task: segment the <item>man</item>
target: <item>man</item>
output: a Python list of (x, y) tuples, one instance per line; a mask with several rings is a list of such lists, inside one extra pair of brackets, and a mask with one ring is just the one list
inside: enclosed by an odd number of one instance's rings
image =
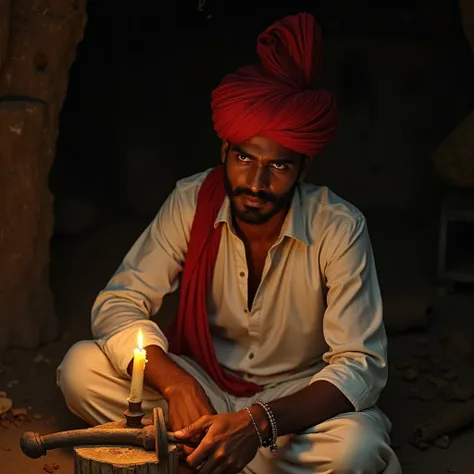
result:
[[(200, 441), (196, 449), (185, 448), (188, 464), (203, 474), (236, 473), (401, 473), (400, 465), (389, 444), (390, 423), (375, 405), (387, 379), (386, 336), (382, 319), (382, 304), (365, 217), (354, 207), (325, 188), (303, 183), (312, 159), (333, 139), (337, 128), (337, 112), (332, 95), (314, 86), (320, 66), (320, 30), (310, 14), (301, 14), (278, 21), (259, 36), (257, 49), (262, 64), (245, 67), (226, 77), (212, 95), (213, 125), (223, 142), (221, 153), (222, 165), (179, 181), (160, 211), (123, 260), (121, 266), (97, 298), (92, 313), (93, 342), (80, 342), (70, 349), (58, 370), (58, 383), (71, 410), (92, 425), (121, 418), (130, 385), (131, 357), (139, 328), (143, 331), (147, 353), (143, 407), (148, 413), (155, 405), (165, 406), (170, 427), (178, 438)], [(158, 314), (164, 295), (176, 290), (181, 282), (180, 309), (172, 329), (165, 334), (150, 318)]]

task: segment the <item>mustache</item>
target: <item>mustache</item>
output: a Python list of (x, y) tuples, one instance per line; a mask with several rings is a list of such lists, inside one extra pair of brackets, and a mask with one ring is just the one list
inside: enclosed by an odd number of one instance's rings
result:
[(236, 197), (242, 195), (260, 199), (274, 203), (278, 202), (278, 197), (272, 193), (262, 190), (254, 193), (251, 189), (243, 187), (237, 187), (231, 194)]

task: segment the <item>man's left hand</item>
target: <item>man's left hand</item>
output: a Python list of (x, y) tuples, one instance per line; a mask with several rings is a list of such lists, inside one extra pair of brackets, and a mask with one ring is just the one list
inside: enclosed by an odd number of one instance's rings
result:
[(199, 446), (187, 458), (187, 462), (191, 468), (195, 469), (200, 466), (199, 474), (238, 474), (255, 457), (259, 444), (259, 439), (248, 413), (244, 411), (240, 412), (203, 416), (194, 423), (183, 429), (172, 433), (177, 439), (199, 441)]

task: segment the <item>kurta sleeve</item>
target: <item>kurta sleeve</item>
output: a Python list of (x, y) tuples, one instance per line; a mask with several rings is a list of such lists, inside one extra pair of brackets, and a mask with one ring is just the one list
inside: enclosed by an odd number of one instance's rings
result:
[(160, 310), (164, 296), (178, 288), (180, 276), (184, 265), (192, 222), (196, 208), (198, 188), (194, 183), (178, 182), (176, 187), (165, 202), (154, 219), (141, 235), (126, 255), (118, 269), (103, 290), (98, 295), (93, 306), (91, 319), (93, 336), (104, 351), (119, 374), (127, 377), (127, 368), (133, 356), (133, 350), (137, 345), (137, 335), (140, 328), (143, 333), (145, 346), (156, 345), (168, 351), (168, 342), (162, 330), (151, 318)]
[(348, 399), (358, 412), (374, 405), (386, 383), (388, 374), (387, 359), (387, 341), (383, 318), (382, 300), (375, 266), (373, 252), (364, 216), (360, 215), (342, 220), (330, 230), (327, 239), (329, 248), (324, 264), (327, 292), (327, 307), (324, 315), (323, 326), (324, 335), (329, 349), (322, 357), (328, 364), (312, 378), (311, 383), (320, 380), (325, 380), (335, 385)]

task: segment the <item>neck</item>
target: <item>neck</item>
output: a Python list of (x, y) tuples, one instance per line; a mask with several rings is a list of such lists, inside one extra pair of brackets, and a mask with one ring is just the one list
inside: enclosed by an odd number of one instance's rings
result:
[(288, 211), (287, 207), (273, 216), (265, 223), (256, 225), (246, 223), (237, 218), (234, 218), (234, 225), (237, 235), (247, 244), (261, 244), (275, 241), (279, 235)]

